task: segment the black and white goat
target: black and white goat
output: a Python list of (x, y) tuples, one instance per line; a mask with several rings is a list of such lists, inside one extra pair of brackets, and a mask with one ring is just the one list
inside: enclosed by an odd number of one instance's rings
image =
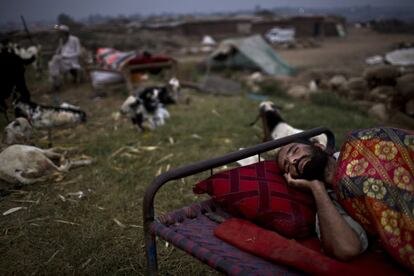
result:
[(9, 46), (15, 54), (22, 58), (24, 60), (32, 60), (32, 62), (30, 62), (34, 69), (36, 74), (36, 78), (40, 79), (42, 73), (41, 62), (40, 58), (41, 45), (33, 45), (26, 48), (23, 47), (16, 43), (10, 43)]
[[(256, 123), (259, 118), (263, 119), (262, 120), (264, 135), (264, 141), (275, 140), (281, 138), (298, 133), (303, 131), (303, 130), (295, 128), (285, 122), (280, 113), (281, 108), (276, 105), (270, 101), (262, 101), (259, 106), (259, 114), (256, 120), (253, 124)], [(311, 142), (316, 142), (321, 144), (326, 147), (327, 143), (327, 138), (325, 134), (321, 134), (310, 139)]]
[(170, 116), (169, 112), (164, 107), (162, 103), (155, 99), (146, 99), (144, 100), (140, 97), (131, 95), (125, 100), (120, 109), (121, 114), (128, 116), (131, 120), (134, 125), (141, 131), (145, 130), (145, 125), (150, 129), (154, 129), (165, 124), (165, 119), (168, 119)]
[(173, 78), (169, 80), (168, 85), (162, 86), (147, 87), (142, 90), (138, 92), (139, 97), (143, 100), (146, 107), (149, 112), (153, 112), (156, 107), (158, 102), (164, 105), (174, 104), (176, 103), (180, 93), (180, 84), (177, 78)]
[(7, 111), (8, 107), (5, 101), (14, 93), (19, 95), (19, 97), (27, 101), (31, 100), (30, 99), (30, 93), (27, 87), (25, 79), (25, 65), (29, 64), (35, 60), (34, 56), (28, 59), (24, 59), (15, 53), (13, 49), (9, 47), (9, 42), (2, 41), (0, 45), (0, 75), (2, 80), (0, 83), (0, 108), (4, 115), (7, 121), (8, 121)]
[(127, 98), (122, 105), (120, 110), (122, 114), (127, 115), (132, 120), (133, 124), (137, 126), (140, 131), (145, 129), (144, 125), (147, 123), (149, 129), (153, 129), (157, 127), (165, 124), (165, 119), (169, 119), (170, 115), (168, 110), (163, 106), (176, 103), (179, 93), (180, 84), (176, 78), (172, 78), (166, 86), (156, 87), (148, 87), (138, 92), (138, 95), (132, 95)]
[(48, 135), (49, 143), (51, 143), (51, 133), (52, 129), (57, 128), (67, 128), (74, 127), (82, 123), (85, 123), (87, 119), (86, 113), (79, 108), (75, 106), (66, 104), (62, 104), (61, 106), (46, 106), (40, 105), (30, 101), (28, 102), (17, 99), (14, 102), (15, 117), (23, 117), (27, 119), (35, 129), (44, 129), (48, 130)]

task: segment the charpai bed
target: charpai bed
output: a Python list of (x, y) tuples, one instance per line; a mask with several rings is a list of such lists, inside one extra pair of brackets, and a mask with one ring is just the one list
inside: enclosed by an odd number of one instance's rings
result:
[[(380, 165), (376, 170), (381, 172), (376, 180), (374, 170), (369, 170), (369, 164), (361, 159), (361, 154), (368, 154), (372, 163), (378, 163), (372, 154), (377, 155), (384, 160), (384, 168), (396, 167), (397, 176), (401, 173), (401, 166), (412, 163), (409, 157), (414, 158), (414, 152), (406, 151), (414, 147), (414, 135), (395, 129), (364, 130), (350, 133), (338, 161), (338, 175), (342, 177), (333, 186), (343, 185), (339, 197), (341, 204), (358, 201), (361, 209), (363, 199), (373, 206), (383, 206), (382, 218), (377, 228), (381, 231), (393, 231), (393, 235), (401, 236), (400, 240), (390, 239), (375, 235), (375, 231), (370, 231), (371, 236), (381, 242), (381, 247), (375, 246), (376, 242), (366, 252), (349, 262), (343, 263), (329, 257), (322, 253), (320, 244), (314, 233), (314, 221), (316, 210), (312, 195), (288, 186), (274, 160), (260, 162), (260, 154), (299, 140), (307, 139), (325, 133), (328, 139), (326, 151), (332, 154), (334, 150), (334, 136), (327, 128), (317, 128), (280, 139), (260, 144), (243, 150), (175, 169), (158, 176), (146, 191), (143, 208), (145, 243), (149, 275), (157, 275), (157, 258), (155, 238), (158, 236), (219, 271), (232, 275), (286, 275), (307, 273), (317, 275), (364, 275), (368, 274), (381, 275), (404, 275), (409, 273), (400, 265), (396, 261), (410, 269), (408, 262), (412, 256), (410, 218), (404, 217), (404, 223), (392, 220), (390, 213), (398, 217), (398, 206), (387, 205), (387, 197), (377, 197), (371, 199), (373, 186), (389, 185), (387, 190), (412, 187), (402, 185), (397, 177), (397, 187), (389, 180), (386, 184), (377, 182), (395, 170), (384, 171)], [(154, 198), (158, 190), (169, 181), (195, 175), (204, 171), (210, 171), (211, 176), (195, 185), (193, 189), (194, 193), (208, 193), (213, 199), (197, 203), (154, 218)], [(213, 174), (213, 169), (255, 155), (259, 155), (259, 162), (246, 166), (219, 172)], [(411, 205), (411, 197), (401, 197), (399, 203)], [(398, 158), (388, 163), (391, 153), (397, 157), (400, 151), (404, 158)], [(395, 246), (396, 241), (401, 247), (390, 251), (388, 245)], [(348, 151), (350, 141), (355, 149), (351, 155)], [(395, 150), (387, 151), (376, 145), (384, 145)], [(360, 214), (349, 208), (348, 213), (353, 216)], [(350, 170), (362, 161), (366, 165)], [(343, 188), (351, 188), (354, 194)], [(372, 148), (363, 147), (364, 142)], [(388, 222), (395, 222), (392, 226), (388, 226)], [(373, 226), (367, 223), (368, 215), (364, 225)], [(397, 250), (401, 257), (394, 255)], [(349, 198), (344, 197), (344, 190)], [(349, 168), (342, 173), (344, 167)]]
[(89, 72), (93, 88), (98, 89), (105, 85), (114, 84), (126, 83), (128, 90), (132, 92), (135, 84), (142, 82), (142, 75), (147, 73), (154, 74), (158, 74), (166, 69), (170, 71), (170, 77), (175, 76), (177, 64), (177, 61), (171, 57), (158, 55), (154, 56), (147, 54), (139, 54), (134, 51), (123, 52), (110, 48), (101, 48), (97, 50), (97, 61), (99, 65), (97, 68), (89, 68)]
[(222, 156), (210, 159), (171, 170), (158, 176), (146, 190), (143, 207), (145, 246), (149, 275), (157, 275), (157, 251), (155, 239), (157, 235), (212, 267), (222, 272), (233, 275), (254, 275), (297, 274), (301, 272), (293, 268), (267, 261), (250, 253), (244, 252), (216, 237), (212, 231), (219, 225), (223, 218), (230, 218), (231, 216), (210, 200), (194, 204), (155, 218), (154, 209), (154, 199), (157, 192), (161, 187), (171, 181), (197, 174), (206, 171), (213, 173), (213, 169), (251, 156), (258, 155), (260, 160), (261, 154), (298, 140), (305, 139), (324, 133), (328, 136), (327, 151), (333, 151), (335, 142), (333, 133), (326, 128), (318, 128), (273, 141), (264, 143)]

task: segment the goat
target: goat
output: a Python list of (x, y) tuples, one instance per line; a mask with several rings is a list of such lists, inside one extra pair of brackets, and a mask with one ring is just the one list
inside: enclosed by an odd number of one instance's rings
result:
[(162, 104), (155, 99), (151, 98), (148, 98), (144, 100), (140, 97), (131, 95), (125, 100), (120, 109), (121, 114), (127, 115), (131, 120), (134, 125), (141, 131), (145, 130), (144, 123), (149, 123), (148, 127), (151, 129), (165, 124), (165, 119), (169, 118), (170, 116), (169, 112), (164, 108)]
[(144, 105), (146, 110), (150, 113), (154, 113), (155, 111), (158, 107), (160, 103), (164, 105), (175, 103), (175, 101), (171, 96), (166, 88), (167, 87), (149, 87), (151, 88), (146, 88), (141, 92), (139, 93), (138, 98), (141, 99)]
[(155, 100), (165, 105), (173, 104), (177, 103), (179, 97), (180, 91), (180, 84), (177, 78), (171, 78), (166, 86), (161, 86), (147, 87), (135, 94), (137, 94), (143, 100), (146, 105), (146, 107), (149, 112), (153, 112), (156, 105)]
[[(3, 150), (0, 154), (0, 179), (12, 184), (20, 184), (27, 185), (45, 181), (51, 178), (57, 174), (68, 172), (72, 168), (91, 164), (93, 160), (86, 160), (70, 161), (65, 159), (63, 154), (56, 152), (58, 150), (53, 148), (45, 150), (33, 146), (23, 145), (12, 145)], [(51, 160), (64, 160), (65, 162), (58, 166)]]
[(170, 89), (172, 96), (175, 102), (179, 100), (180, 96), (180, 90), (181, 86), (179, 80), (176, 78), (174, 77), (170, 79), (167, 86), (167, 89)]
[(164, 105), (175, 104), (177, 100), (180, 88), (179, 82), (176, 78), (172, 78), (166, 86), (147, 87), (137, 93), (139, 97), (143, 100), (146, 107), (149, 112), (153, 112), (155, 109), (158, 101)]
[(165, 119), (170, 117), (168, 110), (164, 108), (164, 105), (172, 104), (176, 103), (179, 92), (180, 83), (176, 78), (172, 78), (167, 86), (157, 87), (148, 87), (141, 91), (138, 91), (137, 95), (132, 95), (127, 98), (122, 105), (120, 110), (122, 114), (127, 115), (132, 120), (133, 124), (137, 126), (138, 130), (144, 131), (144, 123), (148, 123), (150, 130), (165, 124)]
[(18, 144), (29, 144), (30, 142), (31, 137), (32, 133), (32, 127), (27, 119), (23, 118), (24, 117), (21, 117), (17, 118), (8, 125), (6, 127), (3, 134), (3, 143), (7, 145)]
[[(280, 113), (281, 108), (276, 105), (270, 101), (262, 101), (259, 106), (259, 114), (256, 120), (252, 124), (256, 123), (259, 118), (263, 119), (262, 120), (264, 135), (264, 141), (275, 140), (281, 138), (298, 133), (303, 131), (303, 130), (295, 128), (285, 122)], [(317, 136), (310, 138), (310, 141), (314, 143), (320, 143), (326, 147), (327, 143), (327, 138), (325, 134), (322, 134)]]
[(27, 102), (16, 99), (13, 104), (14, 104), (15, 116), (18, 117), (23, 117), (27, 119), (35, 129), (48, 129), (48, 135), (49, 143), (51, 143), (51, 130), (54, 128), (64, 128), (73, 127), (79, 124), (86, 122), (87, 118), (86, 113), (78, 108), (74, 106), (70, 105), (70, 107), (66, 104), (67, 107), (43, 106), (30, 101), (31, 102)]
[(30, 102), (30, 93), (27, 87), (25, 79), (25, 65), (29, 64), (35, 60), (34, 56), (28, 59), (24, 59), (17, 55), (9, 46), (8, 42), (2, 41), (1, 45), (0, 54), (0, 75), (2, 79), (0, 90), (0, 108), (2, 112), (3, 112), (7, 122), (9, 121), (7, 114), (7, 107), (6, 100), (14, 93), (18, 94), (20, 98)]
[(143, 131), (144, 129), (143, 124), (148, 118), (148, 113), (145, 108), (142, 100), (138, 97), (130, 95), (123, 103), (121, 106), (120, 110), (121, 114), (128, 116), (131, 120), (133, 124), (138, 128), (136, 129)]
[(31, 63), (36, 73), (36, 78), (40, 78), (42, 72), (41, 63), (40, 56), (41, 58), (40, 52), (42, 47), (39, 45), (34, 46), (34, 45), (27, 47), (29, 48), (24, 48), (19, 45), (20, 44), (13, 43), (8, 47), (11, 47), (12, 51), (17, 55), (24, 60), (34, 60)]

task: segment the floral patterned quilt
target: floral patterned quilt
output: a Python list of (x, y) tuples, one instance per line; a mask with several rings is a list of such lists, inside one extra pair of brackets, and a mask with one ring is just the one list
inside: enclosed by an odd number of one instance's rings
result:
[(335, 190), (341, 204), (353, 218), (359, 222), (369, 233), (379, 238), (384, 247), (393, 258), (414, 272), (414, 132), (410, 131), (392, 128), (373, 128), (375, 129), (360, 130), (349, 134), (347, 141), (343, 144), (338, 161), (338, 165), (334, 183)]

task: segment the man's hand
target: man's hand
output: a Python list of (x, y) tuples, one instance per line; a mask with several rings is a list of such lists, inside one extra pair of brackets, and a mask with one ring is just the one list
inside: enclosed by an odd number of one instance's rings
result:
[[(285, 176), (289, 186), (307, 191), (311, 191), (315, 199), (319, 221), (319, 225), (321, 236), (321, 241), (322, 247), (327, 254), (343, 261), (347, 261), (360, 254), (362, 246), (361, 242), (357, 234), (344, 219), (338, 211), (329, 197), (323, 182), (317, 180), (293, 179), (288, 172)], [(341, 236), (337, 234), (341, 232)]]
[(315, 189), (322, 188), (324, 187), (324, 183), (318, 180), (313, 180), (311, 181), (303, 179), (295, 179), (291, 177), (290, 173), (285, 173), (285, 175), (284, 176), (287, 181), (289, 186), (303, 190), (312, 191)]

